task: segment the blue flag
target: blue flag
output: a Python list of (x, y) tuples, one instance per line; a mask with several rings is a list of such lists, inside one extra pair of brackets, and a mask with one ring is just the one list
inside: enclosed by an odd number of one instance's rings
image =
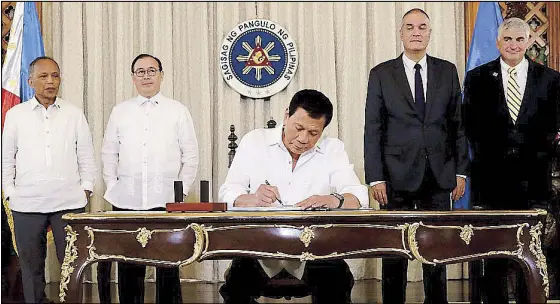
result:
[(34, 90), (28, 85), (27, 81), (29, 77), (29, 65), (34, 59), (45, 55), (43, 42), (41, 34), (41, 27), (39, 21), (35, 2), (25, 2), (23, 21), (22, 49), (20, 79), (21, 83), (20, 92), (20, 98), (22, 103), (32, 98), (34, 94)]
[(481, 2), (478, 9), (473, 35), (470, 46), (466, 69), (467, 72), (479, 66), (489, 62), (497, 58), (500, 54), (496, 46), (496, 42), (498, 37), (498, 27), (503, 21), (501, 11), (498, 2)]
[[(498, 37), (498, 27), (503, 22), (503, 18), (501, 12), (498, 2), (480, 2), (475, 23), (473, 35), (470, 46), (466, 69), (467, 72), (479, 66), (489, 62), (499, 57), (500, 53), (496, 46), (496, 42)], [(459, 200), (454, 202), (454, 209), (470, 209), (470, 178), (467, 178), (465, 193), (463, 197)], [(472, 158), (470, 146), (469, 148), (469, 157)]]

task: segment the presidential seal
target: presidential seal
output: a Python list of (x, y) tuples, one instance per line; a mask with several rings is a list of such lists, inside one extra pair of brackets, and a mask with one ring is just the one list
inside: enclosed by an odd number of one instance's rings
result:
[(228, 33), (224, 39), (219, 52), (220, 69), (224, 79), (228, 85), (242, 95), (253, 98), (264, 98), (269, 97), (281, 91), (288, 85), (295, 75), (298, 65), (298, 54), (296, 45), (291, 36), (283, 27), (272, 21), (263, 19), (254, 19), (240, 23)]

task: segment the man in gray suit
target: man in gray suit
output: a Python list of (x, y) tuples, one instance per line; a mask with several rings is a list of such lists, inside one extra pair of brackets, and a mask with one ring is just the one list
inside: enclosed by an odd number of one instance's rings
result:
[[(365, 113), (364, 149), (366, 182), (372, 187), (374, 197), (386, 210), (450, 210), (451, 204), (450, 195), (455, 201), (463, 195), (468, 165), (467, 146), (460, 114), (461, 101), (460, 86), (455, 65), (447, 61), (426, 55), (426, 51), (431, 32), (429, 16), (421, 9), (412, 9), (403, 16), (400, 34), (405, 50), (398, 58), (379, 64), (370, 71)], [(382, 266), (382, 287), (384, 303), (396, 304), (405, 302), (407, 260), (403, 258), (384, 258)], [(445, 266), (433, 266), (424, 264), (423, 268), (425, 296), (425, 303), (447, 303)]]

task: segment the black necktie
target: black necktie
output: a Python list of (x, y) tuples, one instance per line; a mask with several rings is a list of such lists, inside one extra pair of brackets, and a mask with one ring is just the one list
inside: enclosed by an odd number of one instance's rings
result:
[(423, 85), (422, 79), (420, 71), (421, 70), (421, 66), (417, 63), (414, 67), (415, 71), (415, 102), (416, 108), (419, 114), (421, 119), (424, 120), (425, 110), (425, 101)]

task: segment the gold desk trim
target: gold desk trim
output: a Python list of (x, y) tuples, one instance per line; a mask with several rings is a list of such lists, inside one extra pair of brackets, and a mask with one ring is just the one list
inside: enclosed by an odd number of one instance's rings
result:
[(69, 213), (64, 215), (62, 219), (69, 220), (76, 220), (85, 219), (89, 220), (104, 219), (124, 219), (128, 218), (137, 220), (146, 219), (166, 219), (173, 218), (177, 219), (186, 218), (190, 219), (195, 218), (205, 219), (228, 216), (231, 217), (266, 217), (283, 218), (296, 216), (300, 218), (311, 217), (336, 217), (341, 216), (345, 217), (380, 216), (387, 215), (416, 216), (420, 215), (425, 216), (443, 216), (448, 217), (451, 221), (454, 217), (469, 216), (488, 216), (489, 214), (502, 216), (515, 215), (540, 216), (546, 215), (547, 211), (542, 209), (526, 210), (511, 210), (506, 212), (494, 211), (390, 211), (363, 209), (350, 210), (345, 210), (324, 212), (308, 211), (276, 211), (272, 212), (256, 211), (257, 212), (245, 211), (209, 212), (197, 212), (167, 213), (165, 211), (157, 212), (129, 212), (125, 213), (111, 212), (87, 213)]
[[(204, 259), (209, 256), (216, 254), (249, 254), (262, 256), (264, 258), (275, 258), (280, 259), (284, 258), (299, 259), (302, 261), (338, 257), (350, 256), (356, 254), (383, 252), (399, 252), (405, 255), (410, 259), (414, 258), (406, 247), (406, 230), (409, 226), (409, 224), (398, 225), (394, 226), (389, 225), (369, 224), (326, 224), (320, 225), (300, 226), (276, 224), (265, 225), (253, 224), (248, 225), (243, 225), (221, 226), (214, 227), (201, 225), (204, 231), (206, 242), (201, 259)], [(318, 256), (308, 252), (303, 252), (299, 255), (293, 255), (281, 252), (274, 253), (258, 251), (242, 250), (208, 250), (210, 240), (208, 232), (228, 230), (267, 228), (287, 228), (302, 231), (299, 237), (306, 247), (308, 246), (315, 234), (314, 231), (318, 228), (328, 229), (333, 227), (340, 228), (365, 228), (388, 229), (401, 230), (401, 240), (403, 248), (382, 248), (358, 250), (341, 253), (334, 252), (328, 255), (322, 255)], [(313, 237), (308, 234), (313, 233)], [(310, 241), (307, 245), (305, 241)]]
[[(158, 265), (175, 266), (187, 265), (197, 260), (200, 256), (203, 250), (205, 236), (203, 229), (200, 224), (192, 223), (185, 228), (167, 229), (160, 229), (148, 230), (144, 227), (134, 230), (106, 229), (98, 229), (87, 226), (84, 227), (90, 239), (90, 244), (86, 247), (88, 250), (88, 256), (87, 261), (92, 262), (100, 260), (111, 260), (116, 259), (125, 261), (149, 263)], [(189, 228), (193, 230), (195, 237), (195, 241), (192, 255), (188, 259), (175, 262), (169, 261), (149, 259), (137, 258), (120, 255), (100, 254), (96, 252), (96, 248), (94, 244), (95, 240), (95, 232), (112, 233), (125, 233), (134, 234), (140, 231), (146, 230), (150, 232), (150, 235), (154, 233), (169, 232), (179, 232), (189, 230)]]
[[(490, 251), (483, 253), (461, 256), (438, 260), (440, 259), (434, 259), (430, 261), (423, 257), (420, 253), (420, 249), (416, 237), (416, 232), (419, 227), (425, 227), (435, 229), (457, 229), (463, 232), (465, 226), (427, 225), (422, 222), (418, 222), (410, 225), (408, 238), (411, 250), (415, 258), (426, 264), (434, 265), (444, 263), (458, 262), (462, 260), (474, 258), (494, 256), (503, 254), (504, 255), (516, 256), (522, 260), (523, 248), (524, 243), (520, 240), (523, 234), (523, 228), (530, 227), (528, 223), (509, 225), (505, 225), (485, 226), (477, 227), (469, 225), (472, 230), (482, 230), (505, 229), (517, 228), (516, 239), (517, 237), (517, 250), (509, 251), (506, 250), (502, 251)], [(464, 241), (463, 237), (460, 236)]]
[(220, 250), (206, 251), (199, 257), (203, 260), (213, 255), (225, 254), (227, 255), (232, 254), (239, 255), (237, 254), (254, 255), (262, 259), (270, 258), (279, 259), (298, 259), (301, 261), (310, 261), (319, 259), (336, 258), (343, 258), (358, 254), (363, 254), (383, 252), (399, 252), (405, 255), (409, 258), (413, 258), (407, 250), (392, 248), (377, 248), (375, 249), (369, 249), (350, 251), (342, 253), (335, 252), (325, 255), (318, 255), (308, 252), (303, 252), (299, 255), (289, 254), (282, 252), (273, 253), (269, 252), (246, 250)]
[(65, 226), (65, 230), (67, 233), (65, 240), (67, 242), (65, 250), (65, 255), (61, 269), (61, 276), (59, 296), (61, 302), (65, 302), (66, 293), (67, 287), (70, 281), (70, 276), (75, 270), (72, 265), (78, 257), (78, 249), (75, 243), (77, 240), (78, 233), (74, 231), (70, 225)]
[(546, 259), (541, 246), (541, 239), (543, 224), (539, 221), (537, 225), (531, 227), (529, 233), (531, 237), (529, 248), (531, 252), (536, 258), (536, 266), (539, 270), (539, 274), (540, 274), (543, 280), (542, 284), (544, 288), (547, 299), (549, 296), (549, 284)]
[(405, 223), (405, 224), (393, 226), (391, 225), (369, 224), (324, 224), (318, 225), (300, 226), (276, 224), (265, 225), (255, 224), (243, 225), (221, 226), (215, 227), (202, 225), (206, 240), (204, 251), (207, 252), (210, 240), (209, 239), (208, 232), (214, 231), (227, 230), (246, 229), (269, 228), (287, 228), (301, 231), (299, 238), (303, 243), (305, 247), (308, 247), (315, 235), (315, 230), (318, 228), (322, 228), (326, 229), (331, 228), (365, 228), (386, 229), (401, 230), (401, 240), (403, 249), (393, 248), (389, 249), (405, 253), (407, 256), (412, 257), (409, 250), (406, 249), (406, 230), (410, 225)]

